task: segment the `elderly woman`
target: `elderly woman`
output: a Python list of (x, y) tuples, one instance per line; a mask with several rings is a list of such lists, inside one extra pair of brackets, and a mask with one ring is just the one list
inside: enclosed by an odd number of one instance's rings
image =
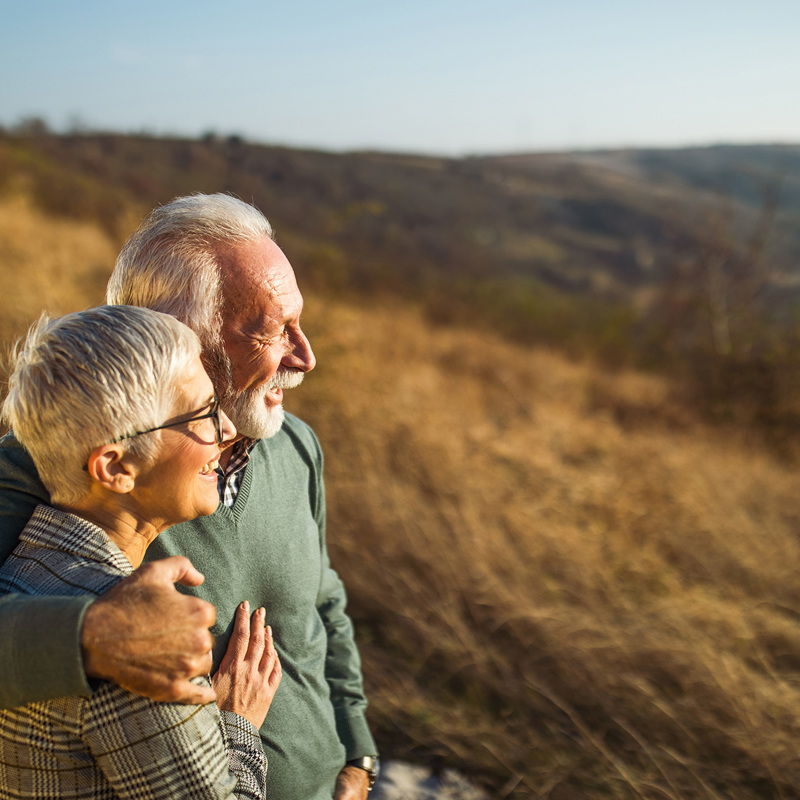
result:
[[(5, 417), (32, 456), (53, 504), (38, 506), (11, 557), (0, 570), (0, 589), (8, 592), (55, 595), (101, 594), (139, 566), (149, 544), (169, 525), (213, 513), (219, 502), (215, 469), (221, 451), (237, 433), (220, 408), (202, 364), (197, 336), (172, 317), (141, 308), (106, 306), (35, 324), (16, 359), (4, 408)], [(0, 712), (0, 798), (263, 798), (267, 765), (258, 732), (280, 678), (280, 668), (261, 608), (251, 618), (245, 602), (237, 612), (234, 635), (215, 682), (218, 704), (191, 706), (153, 702), (101, 681), (91, 697), (67, 697)]]

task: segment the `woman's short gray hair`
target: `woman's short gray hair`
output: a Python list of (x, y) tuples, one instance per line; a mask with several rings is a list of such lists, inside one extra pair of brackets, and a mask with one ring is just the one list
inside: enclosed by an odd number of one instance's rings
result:
[[(53, 319), (43, 315), (30, 329), (24, 343), (16, 346), (3, 415), (21, 443), (27, 448), (53, 501), (69, 504), (83, 496), (90, 486), (89, 474), (83, 469), (92, 450), (122, 435), (158, 426), (173, 413), (177, 388), (184, 371), (201, 351), (197, 335), (173, 317), (147, 309), (127, 306), (103, 306)], [(124, 440), (121, 445), (148, 464), (155, 458), (161, 432)]]
[(217, 249), (218, 245), (250, 241), (273, 236), (272, 226), (258, 209), (230, 195), (218, 193), (209, 195), (199, 194), (177, 198), (171, 202), (152, 211), (130, 238), (121, 251), (109, 282), (106, 296), (108, 303), (142, 306), (170, 314), (192, 328), (199, 336), (204, 350), (211, 352), (221, 347), (222, 303), (222, 286)]

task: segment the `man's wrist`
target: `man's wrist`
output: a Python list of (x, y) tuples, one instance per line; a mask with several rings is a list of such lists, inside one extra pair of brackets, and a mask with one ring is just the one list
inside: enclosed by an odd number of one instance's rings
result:
[(378, 778), (380, 771), (380, 762), (379, 758), (376, 754), (375, 756), (365, 756), (346, 761), (346, 766), (356, 767), (363, 770), (368, 774), (369, 780), (369, 791), (371, 791)]

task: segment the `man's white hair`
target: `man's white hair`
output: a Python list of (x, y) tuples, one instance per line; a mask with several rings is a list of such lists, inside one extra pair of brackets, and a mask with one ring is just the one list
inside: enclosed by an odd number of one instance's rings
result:
[[(104, 306), (51, 319), (45, 313), (30, 329), (24, 343), (16, 345), (8, 394), (3, 406), (3, 416), (30, 454), (53, 501), (66, 504), (78, 501), (90, 487), (90, 477), (84, 468), (91, 450), (124, 435), (162, 425), (173, 413), (180, 378), (201, 349), (197, 335), (171, 316), (142, 308), (126, 306)], [(123, 440), (120, 445), (149, 464), (158, 452), (160, 432)]]
[(106, 298), (108, 303), (142, 306), (170, 314), (193, 329), (199, 336), (205, 353), (210, 356), (221, 348), (222, 302), (222, 286), (217, 246), (252, 241), (274, 236), (271, 225), (258, 209), (230, 195), (218, 193), (209, 195), (197, 194), (178, 198), (152, 211), (130, 238), (120, 253), (108, 285)]

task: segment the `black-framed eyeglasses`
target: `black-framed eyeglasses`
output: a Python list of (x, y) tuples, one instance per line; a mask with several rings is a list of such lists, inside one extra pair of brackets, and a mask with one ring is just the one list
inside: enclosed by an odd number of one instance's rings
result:
[(217, 395), (215, 393), (208, 413), (202, 414), (152, 428), (142, 431), (138, 431), (118, 437), (112, 440), (111, 443), (116, 443), (123, 440), (156, 431), (176, 426), (209, 418), (213, 420), (215, 431), (216, 443), (221, 446), (223, 442), (222, 423), (220, 415), (221, 409)]

